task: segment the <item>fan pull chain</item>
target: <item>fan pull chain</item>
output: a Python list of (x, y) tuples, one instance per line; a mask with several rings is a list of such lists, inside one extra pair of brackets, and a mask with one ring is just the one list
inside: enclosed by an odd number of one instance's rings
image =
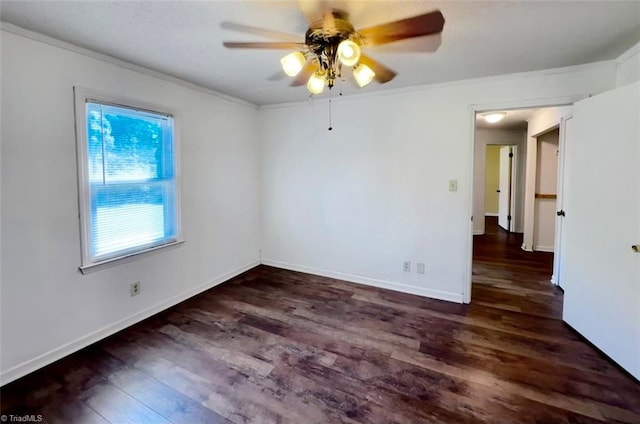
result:
[(330, 89), (329, 91), (329, 125), (328, 130), (331, 131), (332, 131), (332, 118), (331, 114), (332, 104), (332, 99), (331, 95), (332, 93)]

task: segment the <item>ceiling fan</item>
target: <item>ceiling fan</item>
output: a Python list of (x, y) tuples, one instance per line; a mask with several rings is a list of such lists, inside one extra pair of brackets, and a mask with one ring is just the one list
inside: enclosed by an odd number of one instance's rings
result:
[[(332, 88), (337, 80), (345, 80), (342, 67), (351, 67), (355, 81), (359, 87), (364, 87), (373, 80), (383, 84), (389, 82), (396, 76), (396, 72), (370, 57), (362, 53), (364, 47), (383, 45), (407, 39), (442, 33), (445, 19), (439, 10), (403, 19), (356, 30), (349, 20), (347, 12), (337, 9), (328, 9), (317, 19), (308, 19), (312, 15), (306, 14), (309, 26), (306, 32), (304, 42), (298, 42), (299, 38), (290, 34), (228, 22), (222, 24), (223, 28), (245, 32), (279, 40), (275, 42), (238, 42), (226, 41), (222, 44), (228, 48), (287, 49), (295, 51), (281, 58), (282, 67), (287, 76), (294, 77), (291, 86), (300, 86), (306, 84), (309, 91), (313, 94), (321, 94), (326, 86)], [(423, 51), (435, 51), (439, 45), (439, 39), (437, 44), (427, 43)]]

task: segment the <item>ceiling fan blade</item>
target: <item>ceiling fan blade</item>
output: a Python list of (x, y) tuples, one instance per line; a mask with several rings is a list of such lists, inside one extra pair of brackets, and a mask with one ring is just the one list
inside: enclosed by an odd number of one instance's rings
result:
[(301, 86), (307, 84), (310, 76), (316, 72), (319, 68), (318, 64), (316, 60), (311, 60), (306, 64), (298, 75), (294, 79), (289, 86), (295, 87), (296, 86)]
[(397, 74), (397, 73), (379, 62), (370, 57), (365, 55), (361, 55), (359, 61), (359, 62), (367, 66), (372, 69), (375, 74), (374, 79), (382, 84), (386, 83), (392, 80)]
[(439, 33), (443, 30), (445, 20), (441, 12), (437, 10), (429, 13), (366, 28), (358, 31), (365, 39), (367, 44), (372, 45), (376, 45), (388, 43), (405, 39)]
[(223, 44), (226, 48), (242, 48), (265, 49), (305, 49), (305, 43), (287, 42), (236, 42), (224, 41)]
[(251, 34), (282, 41), (288, 41), (295, 42), (299, 41), (300, 37), (292, 34), (261, 28), (230, 22), (223, 22), (219, 25), (224, 29), (227, 29)]
[(442, 33), (432, 35), (399, 40), (394, 42), (390, 41), (388, 43), (373, 45), (369, 46), (368, 51), (378, 53), (428, 53), (437, 51), (441, 44), (442, 40)]

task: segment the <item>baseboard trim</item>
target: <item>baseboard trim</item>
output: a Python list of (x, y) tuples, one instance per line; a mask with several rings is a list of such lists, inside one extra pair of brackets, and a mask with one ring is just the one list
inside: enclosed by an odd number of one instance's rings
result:
[(376, 287), (430, 298), (458, 303), (463, 303), (463, 298), (462, 294), (442, 291), (412, 286), (399, 283), (346, 273), (332, 271), (274, 260), (263, 258), (262, 264), (279, 268), (311, 274)]
[(484, 216), (487, 217), (498, 217), (498, 213), (485, 213)]
[(485, 231), (483, 230), (474, 230), (473, 233), (473, 235), (484, 235), (485, 233)]
[(534, 246), (533, 249), (534, 251), (547, 252), (553, 253), (554, 251), (554, 247), (552, 246)]
[(51, 350), (0, 373), (0, 387), (54, 362), (120, 331), (149, 317), (218, 285), (259, 265), (261, 259), (256, 259), (233, 270), (216, 277), (212, 280), (180, 294), (112, 324), (99, 329), (89, 334)]
[(564, 293), (564, 288), (563, 288), (558, 280), (557, 276), (554, 274), (553, 274), (550, 281), (553, 285), (559, 289)]

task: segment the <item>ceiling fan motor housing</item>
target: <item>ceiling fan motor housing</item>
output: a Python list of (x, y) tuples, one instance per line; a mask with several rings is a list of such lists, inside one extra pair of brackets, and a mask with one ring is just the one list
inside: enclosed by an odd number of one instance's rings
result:
[(363, 40), (355, 30), (353, 26), (348, 20), (348, 16), (346, 12), (338, 10), (331, 10), (330, 16), (326, 16), (322, 19), (315, 22), (308, 29), (305, 36), (305, 43), (308, 48), (308, 52), (317, 58), (319, 66), (322, 72), (327, 74), (326, 76), (329, 87), (332, 87), (336, 78), (341, 78), (341, 66), (340, 62), (336, 60), (338, 47), (341, 42), (348, 39), (353, 41), (359, 45), (363, 45)]

